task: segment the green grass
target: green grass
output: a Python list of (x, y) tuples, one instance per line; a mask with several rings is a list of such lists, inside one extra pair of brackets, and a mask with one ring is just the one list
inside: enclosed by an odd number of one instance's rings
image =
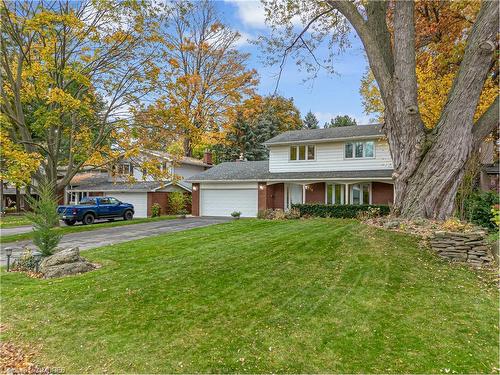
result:
[(30, 224), (30, 222), (26, 216), (22, 214), (18, 215), (8, 215), (0, 218), (0, 228), (9, 228), (21, 226)]
[[(64, 235), (71, 233), (82, 232), (95, 230), (112, 227), (152, 222), (165, 220), (169, 220), (177, 218), (176, 216), (163, 216), (152, 218), (139, 218), (131, 220), (126, 221), (119, 219), (115, 221), (109, 222), (105, 222), (97, 223), (90, 225), (62, 226), (55, 229), (55, 231)], [(32, 239), (33, 235), (33, 232), (28, 232), (16, 234), (1, 236), (1, 243), (7, 243)]]
[(422, 373), (489, 373), (498, 365), (498, 292), (494, 285), (482, 281), (480, 274), (463, 266), (452, 266), (419, 247), (416, 239), (402, 234), (368, 227), (351, 220), (329, 219), (313, 219), (279, 222), (244, 220), (149, 238), (88, 251), (83, 256), (103, 265), (101, 269), (83, 275), (51, 280), (30, 279), (21, 274), (2, 274), (2, 321), (7, 327), (2, 338), (38, 350), (37, 362), (47, 366), (63, 367), (67, 373), (109, 372), (146, 373), (184, 373), (207, 372), (230, 373)]

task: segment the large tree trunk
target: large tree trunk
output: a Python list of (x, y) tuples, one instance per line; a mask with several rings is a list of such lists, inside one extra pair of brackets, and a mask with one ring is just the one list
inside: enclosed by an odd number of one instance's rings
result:
[[(420, 150), (410, 160), (415, 166), (410, 175), (400, 174), (397, 168), (395, 178), (396, 208), (404, 217), (427, 217), (439, 219), (445, 219), (453, 213), (456, 194), (464, 175), (466, 164), (481, 143), (474, 137), (473, 128), (482, 124), (474, 124), (473, 119), (484, 83), (486, 79), (494, 50), (494, 44), (498, 27), (498, 5), (493, 2), (484, 2), (467, 42), (467, 47), (461, 64), (439, 122), (430, 134), (394, 149), (393, 154), (398, 154), (413, 149)], [(487, 126), (489, 133), (498, 122), (498, 117)], [(412, 115), (408, 115), (409, 120), (401, 123), (413, 128), (415, 124), (410, 124)], [(400, 99), (404, 94), (395, 87), (396, 97)], [(497, 100), (490, 109), (498, 113)], [(399, 26), (395, 17), (395, 27), (404, 28), (404, 24)], [(396, 116), (390, 116), (389, 121), (394, 121)], [(395, 49), (396, 47), (397, 33), (395, 33)], [(395, 112), (401, 113), (401, 108)], [(397, 7), (394, 15), (397, 16)]]
[(385, 130), (391, 151), (394, 167), (395, 211), (405, 217), (425, 217), (443, 219), (452, 215), (456, 193), (463, 177), (466, 163), (479, 146), (482, 140), (498, 126), (498, 97), (485, 114), (475, 124), (473, 121), (480, 95), (486, 79), (497, 44), (496, 40), (498, 29), (498, 3), (494, 1), (484, 1), (467, 40), (466, 50), (438, 124), (431, 132), (425, 130), (418, 109), (415, 55), (414, 3), (410, 1), (398, 1), (394, 3), (393, 46), (388, 43), (389, 34), (386, 26), (384, 2), (370, 2), (367, 6), (367, 20), (362, 16), (353, 2), (328, 0), (329, 5), (343, 14), (350, 22), (362, 40), (372, 70), (379, 86), (385, 107)]

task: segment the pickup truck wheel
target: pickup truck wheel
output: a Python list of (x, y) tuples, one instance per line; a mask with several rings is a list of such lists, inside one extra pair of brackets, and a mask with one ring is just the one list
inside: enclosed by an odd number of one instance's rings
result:
[(73, 226), (76, 222), (76, 220), (64, 220), (64, 223), (69, 226)]
[(88, 225), (93, 224), (95, 219), (93, 214), (86, 214), (83, 218), (83, 224)]
[(124, 220), (132, 220), (133, 216), (133, 212), (129, 210), (128, 210), (124, 213), (124, 217), (123, 215)]

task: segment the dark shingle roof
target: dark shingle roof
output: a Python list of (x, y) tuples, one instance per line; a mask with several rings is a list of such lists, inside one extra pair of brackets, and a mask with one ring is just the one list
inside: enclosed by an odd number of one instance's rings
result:
[(269, 161), (242, 161), (240, 162), (225, 162), (217, 165), (203, 172), (186, 179), (189, 181), (208, 180), (225, 180), (229, 181), (234, 180), (258, 180), (264, 178), (269, 172)]
[(356, 126), (350, 126), (321, 129), (312, 129), (288, 131), (280, 134), (272, 138), (265, 142), (266, 145), (278, 144), (282, 144), (305, 141), (322, 141), (340, 139), (376, 136), (383, 136), (382, 125), (358, 125)]
[[(86, 173), (84, 174), (77, 175), (72, 179), (69, 190), (72, 191), (78, 191), (99, 192), (103, 191), (110, 192), (147, 192), (156, 191), (172, 184), (172, 181), (166, 181), (162, 182), (154, 181), (137, 181), (133, 182), (125, 181), (110, 181), (107, 173)], [(183, 181), (177, 181), (174, 184), (186, 190), (191, 190), (190, 184), (186, 183)]]
[(259, 181), (282, 180), (299, 180), (322, 179), (377, 178), (390, 178), (392, 175), (392, 169), (382, 170), (346, 171), (303, 172), (269, 172), (269, 161), (245, 161), (243, 162), (228, 162), (219, 164), (208, 170), (193, 176), (188, 179), (189, 182), (216, 181)]
[(495, 164), (487, 164), (483, 166), (483, 170), (488, 174), (500, 174), (499, 171), (499, 164), (497, 163), (493, 163)]

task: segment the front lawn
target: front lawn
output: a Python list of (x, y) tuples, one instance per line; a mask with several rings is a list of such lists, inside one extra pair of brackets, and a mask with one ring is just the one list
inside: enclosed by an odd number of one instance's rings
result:
[(31, 223), (28, 219), (24, 214), (7, 214), (6, 216), (2, 217), (0, 217), (0, 228), (9, 228), (27, 225), (30, 225)]
[(498, 364), (498, 292), (494, 286), (481, 281), (480, 274), (461, 266), (451, 266), (418, 246), (415, 238), (366, 226), (350, 220), (313, 219), (279, 222), (244, 220), (139, 240), (84, 252), (84, 256), (103, 265), (101, 269), (83, 275), (54, 280), (34, 280), (20, 274), (2, 274), (2, 321), (7, 327), (1, 338), (38, 351), (36, 359), (42, 365), (63, 368), (66, 373), (113, 372), (140, 373), (193, 373), (197, 372), (242, 373), (491, 373)]
[[(138, 218), (126, 221), (121, 219), (117, 219), (116, 221), (106, 222), (100, 222), (89, 225), (78, 224), (74, 226), (62, 226), (54, 229), (55, 231), (63, 235), (71, 233), (90, 231), (100, 229), (119, 226), (137, 224), (159, 221), (164, 220), (168, 220), (177, 218), (177, 216), (172, 216), (167, 215), (158, 217), (150, 218)], [(7, 243), (19, 241), (33, 239), (33, 231), (28, 232), (2, 236), (1, 241), (3, 243)]]

